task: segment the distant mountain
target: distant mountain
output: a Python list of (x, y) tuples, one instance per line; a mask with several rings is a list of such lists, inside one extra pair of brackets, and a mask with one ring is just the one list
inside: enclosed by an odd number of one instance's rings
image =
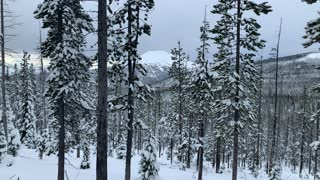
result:
[(171, 54), (165, 51), (149, 51), (141, 55), (142, 61), (141, 59), (141, 63), (149, 65), (157, 66), (162, 67), (170, 67), (172, 63), (171, 56)]
[(163, 80), (168, 78), (168, 75), (169, 69), (172, 63), (171, 56), (172, 55), (167, 52), (163, 51), (149, 51), (141, 55), (141, 62), (144, 66), (146, 69), (148, 73), (147, 77), (143, 77), (144, 82), (152, 84)]
[[(309, 52), (311, 53), (306, 53), (289, 56), (279, 58), (279, 89), (280, 93), (286, 94), (295, 93), (302, 93), (304, 87), (309, 88), (314, 85), (320, 83), (320, 69), (318, 69), (320, 66), (320, 52)], [(269, 92), (274, 90), (275, 80), (276, 61), (273, 57), (272, 59), (263, 60), (262, 63), (263, 68), (264, 86), (265, 86), (264, 90)], [(261, 61), (256, 63), (261, 64)]]

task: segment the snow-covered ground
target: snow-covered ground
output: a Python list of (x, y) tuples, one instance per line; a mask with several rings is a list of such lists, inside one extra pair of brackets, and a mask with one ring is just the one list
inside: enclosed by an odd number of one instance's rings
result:
[[(18, 176), (20, 180), (56, 180), (57, 176), (57, 156), (46, 157), (42, 160), (38, 160), (37, 154), (34, 150), (22, 149), (19, 156), (15, 158), (13, 166), (7, 167), (4, 162), (0, 166), (0, 180), (18, 180)], [(92, 157), (91, 164), (91, 169), (87, 170), (80, 170), (79, 167), (81, 160), (76, 158), (73, 154), (68, 154), (66, 157), (66, 173), (69, 180), (91, 180), (95, 179), (95, 159)], [(160, 180), (196, 180), (197, 174), (194, 169), (189, 169), (185, 171), (179, 170), (177, 166), (170, 165), (168, 161), (164, 159), (160, 159)], [(124, 167), (125, 161), (112, 158), (110, 158), (108, 162), (109, 168), (109, 180), (119, 180), (124, 179)], [(231, 180), (231, 171), (227, 169), (224, 174), (214, 174), (209, 166), (204, 169), (204, 180)], [(268, 180), (263, 171), (259, 177), (255, 178), (250, 175), (247, 171), (239, 170), (239, 180)], [(312, 177), (306, 178), (298, 178), (297, 173), (293, 173), (287, 169), (282, 172), (282, 180), (297, 180), (302, 179), (309, 180), (313, 179)], [(134, 156), (132, 162), (132, 170), (133, 180), (138, 180), (139, 156)], [(4, 160), (8, 162), (10, 160)]]

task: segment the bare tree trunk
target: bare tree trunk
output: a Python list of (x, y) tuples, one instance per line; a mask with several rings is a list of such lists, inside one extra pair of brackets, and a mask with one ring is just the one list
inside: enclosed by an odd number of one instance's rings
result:
[[(236, 48), (236, 71), (237, 75), (236, 82), (236, 89), (235, 104), (239, 105), (240, 99), (240, 78), (240, 40), (241, 36), (240, 32), (241, 28), (241, 0), (237, 0), (237, 24), (236, 43), (237, 41)], [(238, 122), (240, 118), (240, 113), (238, 108), (235, 108), (234, 122), (233, 139), (233, 151), (232, 176), (232, 180), (237, 180), (238, 158), (238, 148), (239, 135)]]
[(300, 153), (300, 163), (299, 174), (301, 175), (303, 170), (304, 158), (304, 146), (305, 140), (305, 136), (304, 132), (305, 134), (306, 118), (306, 105), (307, 101), (306, 103), (307, 96), (306, 87), (304, 88), (303, 105), (303, 112), (302, 123), (301, 136)]
[(5, 88), (6, 90), (5, 83), (5, 79), (6, 81), (5, 74), (5, 40), (4, 23), (4, 0), (2, 0), (0, 1), (1, 5), (1, 30), (0, 34), (1, 38), (1, 49), (2, 67), (2, 120), (5, 134), (7, 142), (8, 142), (8, 135), (7, 124), (6, 107), (6, 95)]
[(60, 124), (59, 131), (59, 142), (58, 159), (58, 180), (64, 180), (64, 176), (65, 162), (64, 163), (65, 157), (65, 128), (64, 111), (64, 98), (62, 94), (62, 97), (59, 98), (58, 103), (58, 108), (59, 126)]
[(276, 73), (275, 90), (275, 97), (274, 112), (274, 116), (272, 134), (272, 135), (271, 154), (269, 166), (269, 175), (271, 171), (275, 164), (276, 152), (277, 151), (276, 146), (276, 137), (278, 117), (277, 113), (278, 109), (277, 104), (278, 106), (278, 70), (279, 52), (280, 41), (281, 33), (281, 29), (282, 21), (281, 19), (280, 25), (280, 29), (278, 39), (276, 59)]
[(217, 138), (216, 147), (216, 159), (215, 157), (216, 161), (216, 173), (220, 173), (221, 157), (221, 138), (219, 137)]
[(96, 176), (96, 180), (107, 180), (108, 178), (107, 164), (108, 140), (107, 131), (108, 127), (107, 118), (107, 92), (108, 88), (107, 81), (107, 62), (108, 58), (107, 49), (107, 4), (106, 0), (99, 0), (98, 3), (98, 95), (97, 118), (97, 147)]
[(203, 140), (203, 139), (205, 135), (204, 124), (205, 126), (205, 119), (202, 119), (205, 117), (202, 117), (199, 123), (199, 135), (201, 146), (200, 146), (198, 151), (199, 159), (198, 176), (198, 180), (202, 180), (203, 178), (203, 162), (204, 150), (203, 145), (204, 147)]
[(260, 152), (262, 128), (261, 129), (262, 121), (262, 95), (263, 77), (263, 58), (261, 55), (260, 70), (260, 75), (261, 79), (260, 79), (259, 96), (259, 103), (258, 120), (258, 126), (257, 131), (258, 129), (257, 136), (257, 147), (256, 151), (255, 168), (256, 166), (259, 170), (260, 158)]

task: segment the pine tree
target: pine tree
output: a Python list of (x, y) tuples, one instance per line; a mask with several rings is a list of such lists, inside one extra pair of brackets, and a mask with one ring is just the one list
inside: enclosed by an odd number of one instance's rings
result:
[(49, 86), (47, 90), (47, 95), (52, 105), (53, 114), (58, 121), (59, 127), (59, 142), (58, 175), (58, 180), (64, 180), (64, 169), (65, 137), (65, 107), (67, 103), (71, 103), (78, 98), (78, 94), (74, 94), (75, 90), (79, 89), (81, 82), (87, 80), (89, 76), (88, 71), (91, 64), (86, 56), (82, 53), (85, 43), (85, 37), (84, 32), (92, 32), (93, 28), (90, 17), (84, 11), (80, 4), (80, 0), (73, 0), (67, 1), (59, 0), (55, 1), (45, 0), (38, 7), (34, 14), (36, 19), (43, 19), (43, 28), (48, 28), (48, 34), (47, 39), (43, 42), (41, 47), (43, 55), (43, 57), (51, 59), (48, 69), (50, 72), (48, 79), (47, 79)]
[[(118, 138), (120, 139), (118, 139), (119, 143), (116, 149), (116, 153), (117, 159), (125, 159), (126, 155), (126, 148), (125, 139), (125, 135), (122, 133), (121, 132)], [(121, 131), (123, 131), (122, 129)]]
[(21, 81), (19, 75), (20, 75), (19, 70), (16, 63), (15, 65), (14, 63), (14, 70), (10, 78), (7, 82), (7, 91), (9, 92), (5, 93), (8, 95), (9, 106), (10, 106), (13, 113), (14, 118), (12, 122), (14, 124), (16, 124), (17, 116), (18, 118), (19, 108), (20, 96), (19, 85), (20, 87)]
[(155, 141), (154, 137), (150, 136), (145, 147), (145, 149), (141, 154), (141, 159), (139, 163), (140, 167), (139, 173), (140, 177), (139, 179), (142, 180), (154, 180), (158, 177), (159, 171), (160, 169), (157, 161), (157, 157)]
[(0, 163), (1, 163), (3, 159), (7, 154), (7, 143), (6, 138), (5, 136), (3, 127), (0, 125)]
[(80, 167), (82, 169), (89, 169), (90, 167), (90, 146), (87, 140), (83, 140), (82, 144), (83, 150), (82, 148), (83, 152), (83, 157)]
[[(214, 41), (219, 47), (219, 52), (218, 56), (226, 61), (231, 61), (235, 59), (235, 69), (229, 72), (226, 72), (228, 77), (224, 82), (229, 85), (231, 91), (227, 94), (234, 96), (230, 98), (226, 98), (221, 101), (232, 107), (235, 113), (234, 120), (229, 123), (224, 124), (230, 124), (233, 130), (233, 170), (232, 179), (235, 180), (237, 179), (239, 142), (239, 136), (243, 127), (246, 129), (251, 129), (250, 124), (255, 121), (250, 110), (254, 107), (250, 100), (251, 93), (255, 94), (256, 88), (255, 83), (252, 79), (251, 75), (256, 73), (255, 64), (254, 66), (253, 59), (255, 56), (254, 52), (264, 47), (265, 40), (259, 40), (260, 35), (258, 31), (261, 27), (255, 19), (245, 17), (246, 12), (252, 12), (256, 15), (266, 14), (271, 11), (271, 7), (266, 2), (259, 4), (249, 0), (241, 1), (223, 0), (219, 0), (217, 5), (215, 5), (212, 13), (221, 15), (221, 17), (212, 31), (215, 34)], [(236, 50), (234, 55), (230, 48), (235, 48)]]
[(108, 180), (108, 170), (107, 165), (108, 159), (107, 155), (108, 147), (108, 136), (107, 132), (108, 128), (107, 113), (106, 109), (107, 105), (108, 80), (107, 73), (108, 51), (108, 24), (107, 13), (108, 13), (107, 9), (111, 10), (110, 6), (107, 6), (107, 0), (99, 0), (98, 3), (98, 50), (97, 54), (98, 64), (98, 92), (97, 115), (97, 159), (96, 163), (97, 167), (96, 174), (96, 180)]
[[(174, 111), (174, 114), (172, 114), (172, 121), (174, 121), (173, 126), (171, 126), (173, 131), (176, 131), (175, 136), (177, 136), (178, 142), (178, 159), (181, 163), (183, 161), (185, 154), (184, 154), (186, 146), (185, 146), (183, 142), (185, 142), (186, 135), (183, 130), (184, 130), (184, 126), (186, 117), (185, 110), (185, 103), (184, 103), (187, 97), (186, 91), (187, 79), (187, 69), (186, 64), (188, 60), (188, 58), (185, 52), (184, 52), (180, 42), (178, 42), (178, 48), (173, 48), (171, 51), (171, 58), (173, 62), (169, 70), (169, 74), (176, 82), (173, 88), (174, 89), (173, 94), (173, 101), (172, 103)], [(174, 145), (175, 143), (176, 139), (172, 139)]]
[(208, 42), (210, 38), (209, 35), (209, 28), (210, 30), (209, 24), (205, 17), (203, 22), (203, 26), (200, 28), (201, 34), (200, 41), (201, 39), (201, 46), (197, 49), (198, 53), (195, 66), (193, 71), (191, 75), (191, 80), (190, 85), (188, 85), (190, 89), (190, 93), (192, 98), (191, 103), (194, 107), (192, 111), (193, 115), (197, 121), (198, 127), (198, 140), (197, 144), (198, 150), (198, 164), (197, 162), (198, 168), (198, 180), (202, 180), (202, 176), (204, 156), (204, 145), (205, 129), (205, 125), (208, 121), (212, 110), (208, 107), (211, 107), (214, 99), (212, 88), (214, 75), (211, 71), (210, 65), (207, 57), (209, 45)]
[[(150, 88), (141, 82), (139, 76), (146, 76), (146, 71), (141, 63), (139, 63), (140, 58), (138, 54), (139, 37), (144, 34), (150, 35), (151, 31), (151, 26), (145, 22), (148, 20), (148, 13), (154, 6), (154, 0), (140, 0), (142, 1), (127, 0), (124, 4), (123, 8), (120, 8), (119, 12), (114, 18), (113, 22), (116, 26), (120, 27), (115, 33), (124, 35), (120, 38), (118, 40), (123, 46), (118, 45), (119, 49), (115, 52), (122, 54), (121, 58), (116, 60), (120, 60), (124, 59), (125, 61), (120, 62), (120, 64), (125, 64), (127, 72), (127, 80), (126, 84), (128, 88), (126, 96), (126, 109), (128, 113), (128, 117), (127, 126), (128, 130), (127, 134), (126, 155), (125, 180), (130, 180), (131, 176), (131, 160), (133, 144), (134, 121), (135, 111), (135, 99), (141, 99), (145, 101), (147, 97), (150, 92)], [(127, 24), (124, 29), (124, 24)]]
[(30, 55), (27, 54), (29, 53), (24, 52), (24, 54), (21, 65), (20, 77), (21, 79), (21, 92), (20, 90), (21, 98), (19, 104), (20, 104), (18, 116), (17, 123), (16, 123), (20, 133), (20, 141), (24, 144), (28, 146), (30, 148), (34, 148), (35, 144), (36, 128), (36, 119), (34, 109), (35, 96), (34, 95), (34, 90), (32, 86), (30, 69), (29, 63), (30, 59)]
[(20, 150), (21, 144), (19, 130), (16, 128), (15, 127), (13, 123), (15, 117), (14, 116), (12, 111), (10, 110), (8, 110), (8, 142), (7, 153), (12, 156), (15, 157), (18, 155), (18, 151)]

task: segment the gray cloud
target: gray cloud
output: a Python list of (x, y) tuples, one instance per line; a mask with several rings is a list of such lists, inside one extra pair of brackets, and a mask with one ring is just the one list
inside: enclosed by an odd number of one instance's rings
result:
[[(195, 49), (199, 46), (199, 28), (202, 22), (204, 14), (204, 6), (208, 5), (208, 16), (211, 26), (213, 26), (217, 17), (209, 12), (217, 1), (207, 0), (156, 0), (156, 6), (150, 15), (150, 22), (152, 25), (152, 35), (149, 37), (143, 37), (140, 46), (141, 53), (154, 50), (164, 50), (170, 53), (170, 49), (176, 46), (177, 41), (180, 40), (187, 53), (194, 57), (195, 53)], [(284, 20), (280, 55), (287, 55), (310, 51), (318, 50), (318, 47), (314, 46), (305, 50), (301, 45), (303, 41), (302, 37), (304, 34), (304, 27), (307, 22), (317, 17), (318, 5), (307, 5), (299, 0), (271, 0), (267, 1), (273, 6), (274, 11), (270, 14), (266, 16), (262, 16), (257, 19), (261, 22), (263, 38), (268, 41), (267, 47), (263, 52), (267, 56), (270, 51), (271, 47), (275, 45), (276, 39), (276, 33), (279, 26), (280, 16)], [(33, 12), (41, 0), (16, 0), (16, 2), (11, 4), (11, 8), (19, 17), (15, 20), (24, 24), (18, 26), (14, 32), (17, 36), (12, 41), (7, 44), (10, 48), (18, 51), (26, 50), (34, 53), (37, 46), (39, 34), (38, 30), (39, 22), (33, 18)], [(88, 2), (83, 4), (93, 10), (97, 5)], [(89, 42), (95, 41), (95, 38), (91, 38)], [(211, 51), (215, 51), (213, 47)], [(261, 2), (260, 0), (256, 2)]]

